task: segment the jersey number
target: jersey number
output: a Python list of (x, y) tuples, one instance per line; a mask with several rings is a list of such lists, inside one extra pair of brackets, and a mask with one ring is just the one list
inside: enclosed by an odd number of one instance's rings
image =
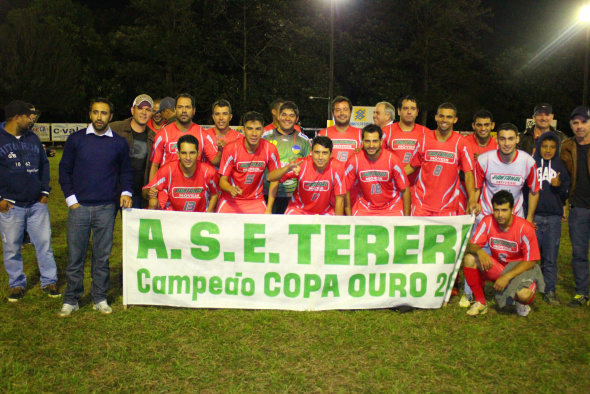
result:
[(371, 187), (371, 194), (381, 194), (382, 192), (380, 184), (373, 184)]
[(315, 201), (319, 199), (320, 193), (313, 193), (311, 200), (311, 201)]
[(186, 211), (194, 211), (196, 204), (197, 203), (193, 201), (189, 201), (185, 203), (183, 210)]
[(249, 174), (246, 176), (245, 183), (246, 184), (252, 184), (254, 180), (254, 174)]
[(434, 170), (433, 173), (434, 176), (439, 176), (441, 173), (443, 168), (442, 165), (437, 165)]
[(337, 160), (338, 160), (342, 162), (346, 162), (348, 157), (349, 152), (343, 151), (339, 152), (338, 151)]

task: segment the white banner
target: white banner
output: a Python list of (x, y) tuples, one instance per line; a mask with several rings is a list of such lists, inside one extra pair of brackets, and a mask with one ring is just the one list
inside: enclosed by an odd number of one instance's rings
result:
[(123, 215), (123, 304), (163, 305), (198, 308), (228, 308), (306, 310), (383, 308), (407, 305), (422, 308), (439, 308), (448, 299), (474, 222), (471, 216), (431, 218), (405, 217), (350, 217), (208, 214), (126, 209)]
[(52, 139), (54, 142), (59, 141), (66, 141), (70, 134), (72, 134), (78, 130), (86, 128), (89, 125), (85, 123), (52, 123)]

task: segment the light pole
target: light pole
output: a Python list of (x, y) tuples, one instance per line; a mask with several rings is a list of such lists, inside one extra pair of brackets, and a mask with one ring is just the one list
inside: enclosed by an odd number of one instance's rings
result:
[(318, 100), (316, 99), (327, 100), (328, 102), (328, 123), (330, 122), (332, 114), (331, 113), (331, 98), (327, 97), (310, 96), (309, 99), (312, 100)]
[[(335, 0), (330, 0), (330, 59), (330, 63), (329, 86), (329, 102), (331, 102), (333, 98), (334, 71), (334, 12)], [(331, 119), (331, 114), (329, 114), (328, 119)]]
[(585, 54), (584, 77), (583, 101), (583, 105), (585, 108), (587, 103), (588, 83), (588, 69), (589, 65), (590, 45), (590, 4), (582, 8), (579, 15), (579, 21), (586, 24), (586, 43)]

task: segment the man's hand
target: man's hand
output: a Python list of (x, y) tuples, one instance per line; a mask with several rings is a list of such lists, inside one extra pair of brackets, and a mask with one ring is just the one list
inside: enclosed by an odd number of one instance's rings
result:
[(157, 199), (158, 197), (158, 191), (156, 186), (154, 186), (150, 188), (148, 194), (148, 199)]
[(224, 140), (226, 139), (221, 139), (217, 138), (217, 146), (219, 150), (222, 150), (227, 144), (228, 143)]
[(4, 199), (3, 199), (1, 200), (0, 201), (0, 211), (1, 213), (5, 213), (7, 212), (14, 207), (10, 202)]
[(131, 208), (133, 203), (132, 204), (132, 199), (131, 197), (126, 195), (122, 195), (120, 201), (120, 206), (123, 208)]
[(159, 202), (157, 198), (150, 198), (148, 204), (148, 209), (153, 210), (155, 210), (159, 208)]
[(265, 215), (266, 214), (272, 215), (272, 207), (268, 207), (268, 205), (265, 211)]
[(471, 213), (477, 216), (478, 215), (481, 213), (481, 206), (479, 203), (475, 202), (469, 202), (468, 206), (467, 213)]
[(38, 202), (43, 203), (41, 204), (46, 204), (47, 206), (48, 202), (48, 196), (44, 194), (39, 198)]
[(235, 198), (238, 195), (242, 195), (242, 190), (237, 186), (233, 186), (230, 190), (231, 195)]
[(72, 204), (69, 208), (71, 209), (69, 210), (74, 210), (80, 207), (80, 204), (78, 203), (74, 203), (76, 204)]
[(508, 285), (510, 281), (510, 279), (503, 275), (504, 276), (501, 276), (495, 281), (494, 286), (493, 286), (496, 291), (503, 291)]
[(481, 266), (484, 271), (487, 271), (492, 268), (493, 264), (493, 262), (490, 255), (488, 255), (485, 251), (480, 249), (477, 253)]
[(558, 172), (556, 176), (557, 177), (552, 178), (551, 181), (551, 185), (555, 187), (559, 187), (561, 185), (560, 176), (560, 172)]

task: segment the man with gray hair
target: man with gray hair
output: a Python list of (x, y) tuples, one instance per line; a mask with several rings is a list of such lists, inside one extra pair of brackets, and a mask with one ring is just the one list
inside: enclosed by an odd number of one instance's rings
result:
[(388, 102), (380, 102), (376, 104), (375, 109), (373, 113), (373, 120), (375, 125), (377, 125), (383, 129), (385, 127), (391, 124), (395, 121), (395, 109), (393, 105)]

